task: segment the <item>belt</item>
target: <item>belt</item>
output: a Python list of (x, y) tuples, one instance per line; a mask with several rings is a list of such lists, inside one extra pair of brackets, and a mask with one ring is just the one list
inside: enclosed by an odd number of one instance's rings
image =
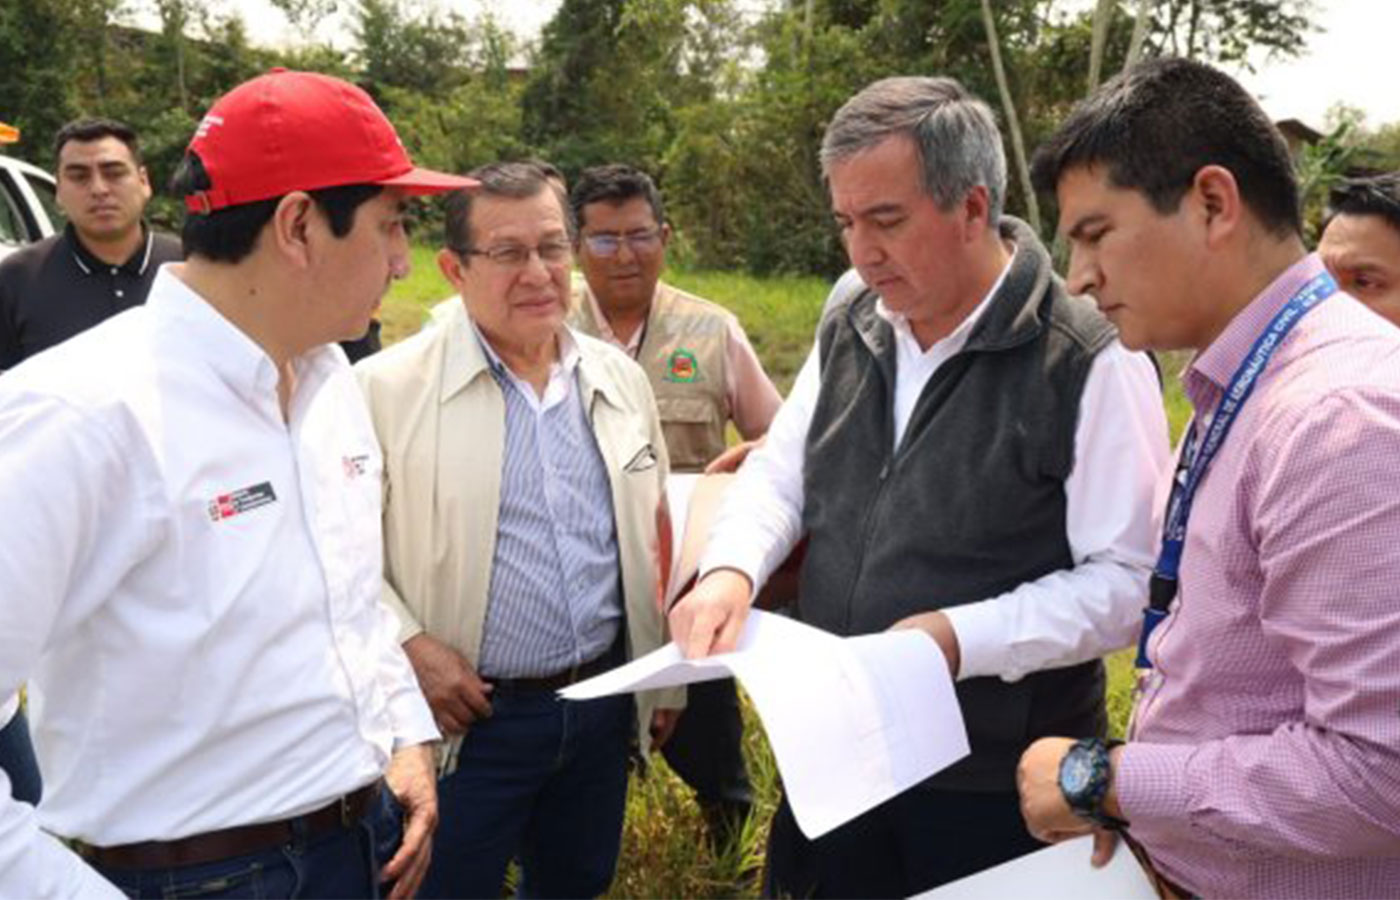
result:
[(1168, 878), (1151, 859), (1145, 848), (1125, 831), (1118, 831), (1120, 835), (1139, 863), (1160, 900), (1189, 900), (1198, 896)]
[(553, 692), (606, 671), (617, 664), (617, 653), (610, 650), (592, 660), (572, 666), (559, 672), (546, 676), (522, 678), (487, 678), (497, 691), (527, 692)]
[(383, 785), (382, 778), (312, 812), (283, 820), (227, 828), (168, 841), (151, 841), (104, 847), (98, 847), (74, 840), (71, 847), (86, 860), (99, 866), (117, 869), (163, 869), (202, 864), (270, 850), (292, 842), (297, 838), (310, 839), (357, 824), (370, 809)]

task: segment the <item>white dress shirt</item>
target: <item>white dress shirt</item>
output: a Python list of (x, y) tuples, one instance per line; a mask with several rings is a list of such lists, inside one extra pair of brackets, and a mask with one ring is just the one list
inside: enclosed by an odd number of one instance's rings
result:
[[(1158, 473), (1170, 463), (1167, 425), (1155, 369), (1144, 353), (1129, 353), (1116, 340), (1095, 357), (1083, 391), (1075, 437), (1076, 459), (1066, 483), (1066, 532), (1075, 566), (1053, 572), (998, 596), (944, 610), (957, 636), (961, 654), (960, 679), (993, 675), (1012, 682), (1033, 671), (1076, 664), (1130, 644), (1137, 634), (1156, 547), (1153, 494)], [(802, 536), (804, 447), (821, 383), (819, 346), (814, 346), (764, 442), (744, 463), (715, 520), (700, 569), (732, 568), (748, 575), (757, 591)], [(877, 302), (877, 312), (892, 325), (895, 337), (894, 446), (898, 446), (923, 387), (941, 365), (961, 351), (1002, 279), (954, 331), (925, 350), (919, 346), (906, 321)], [(938, 608), (938, 597), (929, 597), (929, 609)]]
[(260, 348), (179, 280), (169, 265), (157, 275), (145, 307), (122, 314), (6, 373), (0, 387), (0, 695), (30, 678), (31, 714), (46, 790), (39, 812), (12, 799), (0, 775), (0, 896), (94, 895), (109, 888), (77, 857), (39, 829), (101, 846), (173, 838), (309, 812), (380, 777), (394, 748), (436, 739), (436, 728), (396, 638), (397, 623), (378, 601), (381, 575), (381, 461), (366, 409), (342, 352), (321, 347), (296, 360), (288, 423), (279, 408), (276, 369)]

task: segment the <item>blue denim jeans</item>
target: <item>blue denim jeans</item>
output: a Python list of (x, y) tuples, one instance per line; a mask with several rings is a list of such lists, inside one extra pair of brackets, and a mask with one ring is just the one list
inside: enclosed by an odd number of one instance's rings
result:
[(154, 870), (95, 867), (130, 898), (330, 898), (374, 898), (380, 896), (378, 873), (400, 844), (403, 811), (388, 789), (380, 791), (379, 800), (356, 826), (335, 830), (312, 839), (298, 838), (278, 848), (206, 864)]
[(618, 856), (626, 800), (628, 756), (634, 720), (631, 696), (610, 697), (584, 702), (561, 701), (551, 692), (497, 690), (492, 696), (493, 716), (470, 726), (456, 772), (439, 782), (440, 822), (434, 840), (433, 861), (420, 893), (424, 897), (500, 897), (508, 863), (514, 858), (520, 862), (520, 897), (590, 897), (603, 893), (612, 881)]
[(0, 769), (4, 770), (10, 780), (12, 796), (16, 799), (34, 805), (38, 804), (41, 794), (41, 778), (30, 736), (24, 711), (20, 709), (0, 731)]

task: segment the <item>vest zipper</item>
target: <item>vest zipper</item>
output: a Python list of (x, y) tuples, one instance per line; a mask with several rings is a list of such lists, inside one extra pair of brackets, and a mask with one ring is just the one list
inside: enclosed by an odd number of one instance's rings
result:
[(856, 571), (848, 592), (843, 611), (843, 630), (848, 636), (851, 629), (851, 612), (855, 595), (863, 573), (864, 559), (870, 542), (869, 523), (874, 513), (882, 501), (884, 489), (895, 466), (896, 461), (893, 454), (884, 462), (877, 478), (876, 493), (867, 507), (861, 523), (862, 538), (856, 563)]

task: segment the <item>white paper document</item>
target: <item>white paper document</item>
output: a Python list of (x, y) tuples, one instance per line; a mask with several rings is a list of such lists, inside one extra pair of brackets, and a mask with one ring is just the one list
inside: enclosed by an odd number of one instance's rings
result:
[(930, 637), (913, 629), (844, 639), (774, 614), (752, 610), (734, 652), (691, 661), (673, 643), (628, 664), (560, 691), (562, 697), (577, 700), (736, 676), (746, 688), (765, 727), (797, 824), (809, 838), (819, 837), (963, 758), (969, 751), (965, 728), (945, 659)]
[(1148, 878), (1126, 845), (1120, 843), (1109, 863), (1101, 869), (1094, 869), (1089, 862), (1092, 851), (1092, 838), (1083, 837), (1058, 844), (918, 895), (918, 900), (1000, 900), (1004, 898), (1027, 898), (1031, 900), (1155, 900), (1157, 895)]

